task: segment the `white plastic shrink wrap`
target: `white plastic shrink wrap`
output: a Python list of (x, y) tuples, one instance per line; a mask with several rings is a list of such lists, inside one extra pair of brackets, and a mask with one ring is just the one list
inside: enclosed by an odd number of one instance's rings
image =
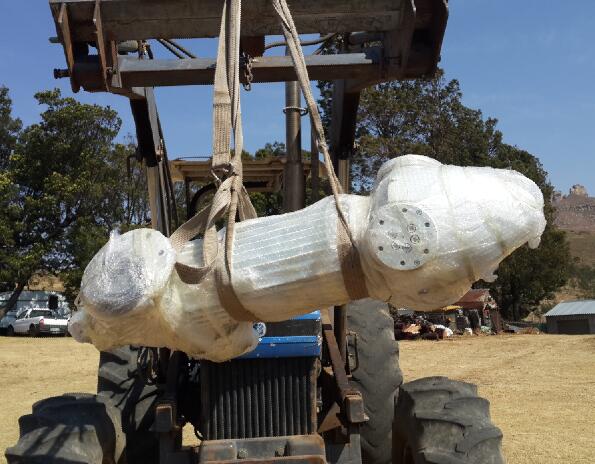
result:
[[(545, 226), (542, 193), (534, 183), (515, 171), (486, 168), (448, 166), (423, 156), (407, 155), (389, 161), (380, 168), (374, 189), (369, 197), (342, 194), (341, 202), (357, 246), (369, 297), (420, 310), (430, 310), (457, 301), (477, 279), (492, 280), (499, 262), (524, 243), (536, 248)], [(101, 350), (125, 344), (167, 347), (184, 351), (193, 357), (221, 361), (232, 358), (252, 349), (258, 341), (251, 322), (236, 322), (221, 306), (212, 272), (198, 285), (183, 284), (174, 268), (176, 261), (197, 266), (202, 265), (202, 240), (194, 240), (176, 255), (167, 238), (151, 229), (138, 229), (112, 238), (96, 255), (85, 270), (77, 303), (79, 310), (71, 319), (71, 330), (78, 341), (92, 343)], [(244, 221), (236, 225), (232, 257), (232, 279), (237, 296), (245, 307), (263, 321), (282, 320), (320, 308), (348, 302), (337, 249), (337, 213), (331, 196), (298, 212)]]

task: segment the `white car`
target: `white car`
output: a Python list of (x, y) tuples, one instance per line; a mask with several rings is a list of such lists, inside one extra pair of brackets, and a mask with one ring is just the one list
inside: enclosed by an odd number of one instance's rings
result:
[(13, 309), (13, 310), (6, 312), (6, 314), (0, 320), (0, 334), (4, 334), (7, 332), (7, 328), (14, 322), (20, 313), (24, 311), (23, 309), (19, 310)]
[(67, 333), (68, 320), (57, 318), (54, 312), (48, 309), (34, 308), (25, 311), (18, 315), (18, 317), (7, 326), (7, 335), (23, 334), (27, 334), (31, 336), (37, 336), (41, 334), (66, 335)]

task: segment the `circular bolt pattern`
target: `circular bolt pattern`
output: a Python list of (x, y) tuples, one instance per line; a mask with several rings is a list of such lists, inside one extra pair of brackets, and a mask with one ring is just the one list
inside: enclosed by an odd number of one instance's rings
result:
[(374, 249), (377, 257), (381, 262), (394, 269), (409, 270), (419, 267), (425, 263), (432, 254), (436, 240), (436, 230), (430, 217), (419, 207), (406, 204), (391, 203), (381, 206), (378, 211), (374, 213), (373, 222), (370, 223), (369, 237), (373, 242)]

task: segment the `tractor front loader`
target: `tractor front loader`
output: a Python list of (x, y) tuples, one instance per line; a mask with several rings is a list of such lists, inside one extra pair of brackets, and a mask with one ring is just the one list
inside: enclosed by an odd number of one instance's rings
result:
[[(323, 308), (308, 315), (281, 322), (254, 324), (261, 341), (255, 350), (239, 358), (220, 363), (191, 359), (184, 353), (163, 348), (123, 347), (100, 355), (97, 395), (69, 394), (40, 401), (19, 421), (20, 440), (5, 452), (9, 463), (161, 464), (286, 462), (307, 463), (495, 464), (504, 462), (500, 451), (501, 433), (490, 421), (487, 401), (477, 396), (476, 386), (436, 376), (402, 385), (392, 319), (385, 303), (362, 299), (345, 307)], [(56, 78), (69, 78), (73, 91), (110, 92), (129, 98), (136, 129), (139, 159), (146, 167), (153, 226), (167, 236), (177, 227), (172, 174), (187, 182), (204, 181), (197, 163), (169, 162), (155, 101), (154, 87), (181, 85), (213, 85), (215, 58), (196, 57), (174, 39), (200, 39), (218, 36), (224, 0), (49, 0), (59, 41), (64, 49), (67, 68), (54, 70)], [(332, 54), (316, 53), (304, 57), (311, 80), (333, 81), (332, 118), (329, 137), (332, 162), (345, 191), (349, 185), (349, 160), (353, 149), (360, 90), (385, 81), (429, 77), (436, 71), (448, 14), (447, 0), (295, 0), (290, 7), (299, 33), (320, 35), (319, 44), (333, 40)], [(274, 191), (283, 187), (286, 212), (304, 207), (304, 172), (309, 170), (314, 184), (318, 182), (318, 153), (314, 146), (311, 163), (301, 159), (300, 126), (301, 109), (295, 69), (289, 56), (266, 56), (265, 36), (282, 34), (270, 0), (245, 1), (241, 31), (241, 81), (248, 86), (269, 82), (286, 82), (287, 153), (283, 167), (253, 169), (246, 163), (245, 185), (249, 190)], [(182, 427), (191, 423), (200, 443), (194, 447), (182, 445)], [(155, 59), (150, 46), (161, 44), (177, 56), (173, 59)], [(187, 187), (187, 214), (194, 215), (203, 188), (193, 200)]]

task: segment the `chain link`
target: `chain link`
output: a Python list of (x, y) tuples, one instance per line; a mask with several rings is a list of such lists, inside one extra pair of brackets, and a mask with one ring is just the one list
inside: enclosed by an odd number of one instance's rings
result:
[(244, 78), (246, 82), (242, 84), (244, 89), (247, 91), (251, 91), (251, 85), (253, 80), (252, 65), (253, 59), (247, 52), (242, 52), (242, 63)]
[(288, 106), (284, 108), (283, 109), (283, 113), (286, 114), (288, 110), (289, 111), (295, 111), (299, 112), (300, 116), (304, 116), (308, 114), (309, 112), (308, 108), (301, 107), (297, 106)]

